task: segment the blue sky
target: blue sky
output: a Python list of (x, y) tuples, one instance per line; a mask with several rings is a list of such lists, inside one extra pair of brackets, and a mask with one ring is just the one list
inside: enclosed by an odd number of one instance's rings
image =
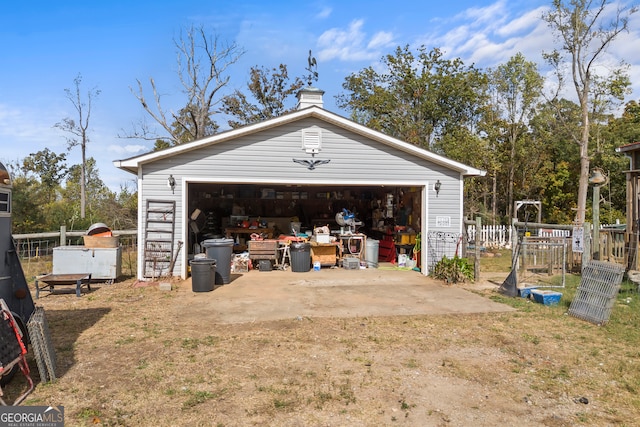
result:
[[(116, 169), (111, 161), (150, 151), (153, 143), (117, 137), (131, 131), (142, 119), (152, 123), (130, 90), (139, 78), (149, 90), (148, 81), (151, 76), (162, 91), (166, 109), (178, 109), (184, 105), (176, 72), (176, 54), (173, 42), (185, 27), (202, 25), (223, 40), (235, 42), (247, 52), (232, 69), (232, 80), (228, 90), (245, 89), (249, 68), (256, 65), (272, 68), (284, 62), (292, 76), (305, 74), (309, 48), (318, 60), (319, 81), (314, 84), (325, 91), (325, 108), (343, 115), (348, 115), (336, 107), (334, 97), (342, 92), (341, 85), (347, 75), (373, 64), (400, 45), (440, 47), (449, 58), (459, 57), (467, 64), (485, 68), (504, 63), (517, 52), (522, 52), (528, 60), (537, 62), (545, 73), (541, 52), (555, 47), (552, 35), (540, 16), (552, 1), (526, 0), (489, 0), (440, 2), (388, 1), (218, 1), (213, 0), (149, 1), (37, 1), (11, 2), (0, 7), (0, 40), (3, 46), (0, 73), (0, 159), (3, 163), (14, 162), (45, 148), (60, 153), (67, 151), (64, 134), (52, 126), (66, 117), (76, 118), (72, 105), (65, 97), (65, 88), (73, 88), (73, 79), (80, 73), (83, 78), (83, 91), (96, 87), (102, 92), (93, 104), (88, 155), (97, 159), (101, 177), (116, 192), (122, 184), (129, 186), (134, 176)], [(623, 59), (632, 66), (630, 71), (634, 92), (627, 100), (640, 99), (640, 50), (636, 48), (640, 30), (640, 13), (632, 17), (629, 34), (623, 34), (607, 53), (610, 64)], [(79, 163), (79, 147), (68, 153), (69, 163)]]

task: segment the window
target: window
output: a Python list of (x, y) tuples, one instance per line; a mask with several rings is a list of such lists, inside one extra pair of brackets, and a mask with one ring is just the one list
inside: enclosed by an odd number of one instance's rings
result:
[(0, 192), (0, 213), (10, 213), (10, 193), (6, 192)]

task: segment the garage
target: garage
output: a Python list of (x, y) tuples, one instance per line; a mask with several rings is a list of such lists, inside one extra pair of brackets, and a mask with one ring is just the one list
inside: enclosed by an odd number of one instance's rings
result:
[[(316, 230), (328, 231), (333, 240), (354, 232), (376, 240), (390, 239), (399, 244), (413, 242), (417, 234), (425, 236), (435, 233), (461, 234), (463, 230), (463, 188), (465, 176), (483, 176), (484, 172), (375, 131), (324, 109), (321, 90), (309, 86), (299, 92), (297, 110), (282, 116), (166, 149), (116, 161), (113, 165), (137, 175), (139, 212), (138, 236), (139, 244), (138, 277), (142, 280), (163, 275), (187, 277), (189, 260), (202, 251), (202, 240), (220, 237), (233, 239), (234, 252), (245, 250), (251, 237), (274, 238), (295, 233), (313, 235)], [(429, 266), (434, 253), (427, 249), (427, 239), (423, 239), (418, 261), (421, 266)], [(428, 268), (421, 268), (422, 274), (428, 274)]]

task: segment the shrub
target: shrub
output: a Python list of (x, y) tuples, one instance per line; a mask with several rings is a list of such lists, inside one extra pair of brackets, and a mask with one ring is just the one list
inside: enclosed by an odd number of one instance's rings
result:
[(456, 255), (452, 258), (447, 258), (445, 255), (434, 267), (432, 273), (432, 277), (443, 280), (448, 283), (454, 283), (463, 282), (467, 279), (472, 280), (474, 276), (473, 266), (466, 258), (462, 258)]

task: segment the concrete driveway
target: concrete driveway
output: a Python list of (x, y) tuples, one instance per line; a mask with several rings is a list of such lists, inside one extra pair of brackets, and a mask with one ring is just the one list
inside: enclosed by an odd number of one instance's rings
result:
[(284, 271), (263, 272), (256, 270), (240, 274), (232, 274), (230, 284), (218, 286), (211, 292), (193, 292), (190, 278), (177, 289), (182, 294), (175, 305), (180, 317), (197, 316), (209, 323), (229, 324), (312, 317), (351, 317), (480, 313), (513, 311), (511, 307), (496, 302), (455, 285), (449, 286), (410, 270), (398, 270), (382, 267), (378, 269), (348, 270), (340, 268), (324, 268), (319, 271), (300, 272)]

